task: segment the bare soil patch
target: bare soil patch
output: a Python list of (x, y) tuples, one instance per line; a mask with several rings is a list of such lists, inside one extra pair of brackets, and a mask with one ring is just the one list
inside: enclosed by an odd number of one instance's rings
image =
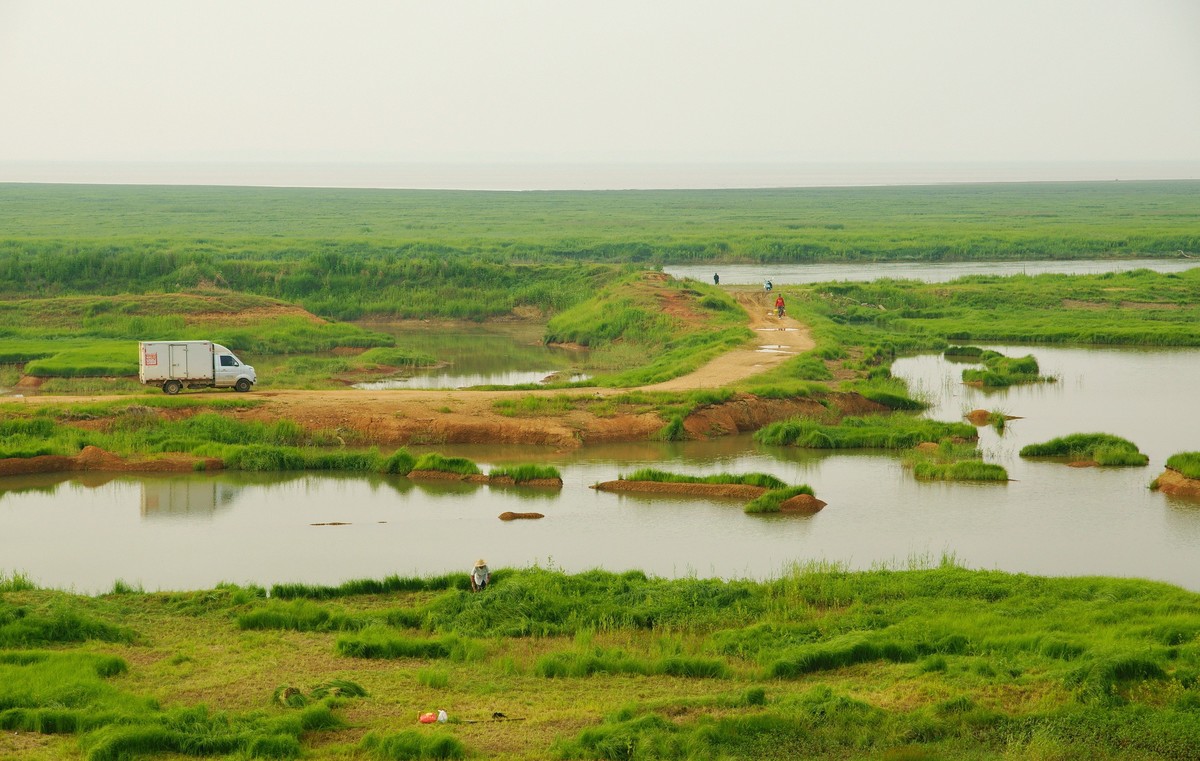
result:
[(819, 511), (828, 504), (811, 495), (805, 494), (799, 494), (780, 503), (780, 511), (784, 513), (794, 513), (811, 514)]

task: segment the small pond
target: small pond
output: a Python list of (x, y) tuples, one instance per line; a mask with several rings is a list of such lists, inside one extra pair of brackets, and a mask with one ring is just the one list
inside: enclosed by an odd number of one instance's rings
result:
[(396, 346), (433, 357), (440, 363), (435, 367), (419, 368), (397, 377), (355, 384), (355, 388), (374, 390), (414, 388), (451, 389), (483, 385), (516, 385), (540, 383), (552, 377), (568, 380), (582, 380), (585, 376), (575, 371), (586, 353), (543, 345), (543, 326), (527, 323), (492, 323), (469, 327), (457, 323), (452, 326), (411, 321), (403, 323), (358, 323), (364, 328), (394, 335)]

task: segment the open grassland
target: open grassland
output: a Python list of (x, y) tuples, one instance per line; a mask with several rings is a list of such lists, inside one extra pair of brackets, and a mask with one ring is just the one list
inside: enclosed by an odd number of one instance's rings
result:
[(182, 266), (195, 254), (219, 258), (247, 253), (263, 262), (314, 249), (355, 257), (377, 251), (409, 256), (469, 254), (512, 261), (551, 260), (645, 262), (723, 261), (920, 260), (1054, 258), (1200, 253), (1200, 182), (1026, 183), (908, 187), (562, 192), (500, 192), (0, 184), (0, 227), (9, 245), (81, 253), (107, 246), (108, 253), (135, 252), (154, 260), (156, 251), (169, 254)]
[(920, 261), (1153, 256), (1200, 253), (1200, 211), (1194, 201), (1200, 187), (1197, 182), (1145, 182), (756, 190), (506, 193), (433, 191), (38, 185), (0, 184), (0, 293), (13, 297), (169, 292), (214, 286), (296, 302), (319, 316), (355, 319), (367, 316), (484, 318), (518, 312), (556, 313), (581, 302), (628, 267), (693, 261), (784, 262), (910, 260)]
[[(544, 569), (498, 569), (484, 593), (467, 592), (466, 575), (352, 581), (338, 587), (281, 585), (269, 590), (225, 585), (209, 591), (146, 594), (121, 585), (105, 596), (83, 597), (37, 588), (21, 577), (0, 578), (0, 753), (35, 761), (145, 757), (377, 758), (630, 759), (989, 759), (993, 758), (1200, 759), (1200, 596), (1159, 583), (1107, 578), (1054, 579), (961, 569), (945, 559), (939, 567), (851, 572), (835, 567), (798, 568), (766, 582), (650, 578), (638, 572), (565, 574)], [(417, 714), (442, 708), (449, 714), (445, 725), (419, 726)]]
[(985, 341), (1166, 346), (1200, 346), (1200, 332), (1194, 329), (1200, 318), (1200, 267), (1178, 273), (1159, 273), (1143, 270), (1095, 275), (969, 276), (947, 283), (926, 284), (909, 281), (877, 281), (870, 283), (827, 283), (805, 288), (788, 287), (790, 311), (799, 319), (815, 318), (814, 332), (819, 338), (828, 336), (841, 346), (886, 344), (897, 350), (912, 348), (945, 348), (946, 341)]

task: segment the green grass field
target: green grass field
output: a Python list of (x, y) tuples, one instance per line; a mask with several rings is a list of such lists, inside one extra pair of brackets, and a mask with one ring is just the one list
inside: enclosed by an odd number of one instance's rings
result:
[[(945, 559), (925, 568), (853, 572), (837, 567), (796, 567), (769, 581), (652, 578), (635, 571), (568, 574), (546, 569), (496, 569), (490, 588), (478, 594), (466, 590), (466, 575), (352, 581), (338, 587), (279, 585), (271, 589), (223, 585), (213, 590), (146, 594), (118, 583), (110, 594), (86, 597), (36, 588), (20, 576), (0, 578), (0, 753), (29, 760), (203, 757), (207, 758), (788, 759), (1200, 759), (1200, 596), (1167, 585), (1128, 579), (1038, 577), (962, 569)], [(446, 724), (420, 725), (418, 713), (446, 710)]]

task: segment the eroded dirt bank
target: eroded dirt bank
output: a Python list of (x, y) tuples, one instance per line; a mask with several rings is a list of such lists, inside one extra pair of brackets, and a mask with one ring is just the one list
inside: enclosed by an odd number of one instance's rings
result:
[(78, 455), (69, 456), (46, 455), (27, 458), (12, 458), (0, 459), (0, 476), (76, 471), (139, 472), (190, 472), (201, 468), (205, 470), (221, 470), (224, 464), (218, 459), (205, 459), (182, 455), (154, 459), (136, 458), (124, 458), (93, 446), (86, 446)]
[(1168, 468), (1156, 479), (1157, 489), (1163, 493), (1173, 496), (1195, 498), (1200, 499), (1200, 479), (1189, 479), (1177, 471)]

